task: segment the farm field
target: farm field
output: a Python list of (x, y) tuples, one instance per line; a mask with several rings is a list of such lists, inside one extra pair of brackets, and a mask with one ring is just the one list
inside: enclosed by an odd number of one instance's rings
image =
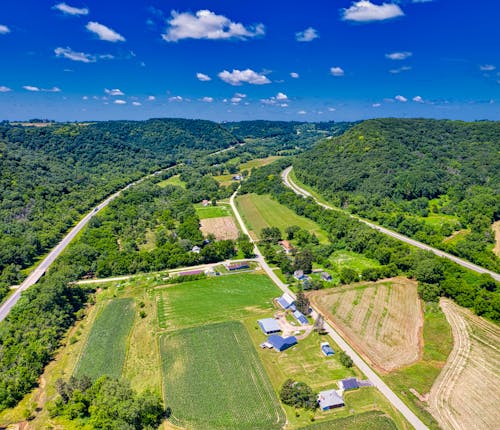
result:
[(213, 234), (217, 240), (237, 239), (239, 235), (239, 231), (234, 220), (232, 216), (224, 216), (222, 217), (213, 217), (202, 219), (200, 221), (201, 228), (200, 226), (201, 231), (206, 238), (209, 234)]
[(250, 170), (253, 168), (257, 168), (265, 166), (283, 157), (279, 156), (269, 156), (269, 157), (251, 160), (240, 165), (240, 170)]
[(341, 268), (349, 268), (355, 270), (359, 275), (364, 269), (380, 267), (380, 263), (376, 260), (370, 259), (354, 252), (341, 250), (343, 251), (335, 251), (329, 258), (336, 268), (339, 273)]
[(246, 194), (237, 197), (236, 203), (246, 223), (249, 227), (251, 236), (255, 239), (259, 239), (260, 232), (263, 228), (272, 226), (278, 227), (283, 233), (287, 226), (296, 225), (316, 235), (321, 243), (327, 243), (327, 235), (316, 223), (304, 217), (299, 216), (289, 209), (274, 200), (268, 195)]
[(210, 206), (195, 205), (195, 209), (198, 216), (201, 220), (206, 219), (224, 217), (231, 216), (232, 214), (230, 207), (226, 205), (219, 205), (215, 206), (209, 205)]
[(127, 338), (134, 321), (135, 315), (134, 299), (124, 298), (111, 300), (97, 317), (92, 328), (74, 372), (75, 376), (80, 377), (85, 375), (95, 379), (105, 374), (114, 377), (120, 377), (124, 365), (127, 346)]
[(429, 398), (429, 403), (431, 411), (438, 421), (443, 429), (463, 430), (468, 429), (492, 429), (497, 427), (500, 420), (500, 412), (498, 408), (500, 401), (500, 392), (498, 388), (500, 381), (500, 327), (480, 317), (473, 315), (471, 311), (461, 307), (449, 300), (441, 299), (441, 306), (452, 328), (454, 341), (454, 347), (444, 368), (432, 388)]
[(164, 391), (166, 400), (172, 409), (171, 421), (176, 425), (191, 429), (257, 429), (267, 430), (280, 429), (284, 424), (286, 419), (282, 408), (257, 355), (245, 328), (241, 323), (236, 321), (185, 329), (163, 335), (160, 340), (160, 347), (164, 378)]
[(381, 412), (375, 411), (373, 412), (367, 412), (348, 417), (320, 423), (313, 424), (299, 429), (300, 430), (350, 430), (354, 429), (359, 430), (396, 430), (397, 427), (390, 417)]
[(421, 329), (423, 324), (421, 307), (417, 292), (416, 282), (403, 278), (391, 278), (393, 279), (371, 283), (367, 283), (331, 290), (316, 291), (309, 294), (311, 302), (317, 306), (321, 311), (357, 348), (375, 367), (383, 372), (389, 372), (408, 365), (420, 359), (422, 346), (421, 335)]
[(185, 188), (185, 183), (180, 179), (180, 175), (176, 175), (158, 183), (157, 185), (163, 188), (169, 185), (179, 186)]
[(214, 277), (165, 287), (156, 289), (158, 321), (160, 327), (170, 330), (174, 330), (229, 320), (240, 319), (250, 315), (256, 315), (257, 320), (259, 314), (272, 312), (273, 308), (272, 300), (280, 294), (279, 290), (267, 276), (259, 274), (247, 273)]

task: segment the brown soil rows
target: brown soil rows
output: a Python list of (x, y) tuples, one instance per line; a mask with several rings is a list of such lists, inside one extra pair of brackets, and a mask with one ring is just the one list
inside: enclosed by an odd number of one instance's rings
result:
[(335, 313), (335, 317), (345, 320), (347, 317), (353, 306), (353, 302), (356, 296), (356, 290), (348, 290), (342, 295), (338, 306)]
[(225, 217), (209, 218), (200, 220), (201, 228), (202, 233), (206, 236), (209, 234), (213, 234), (217, 240), (237, 239), (239, 233), (235, 223), (232, 217), (228, 216), (229, 217)]
[(354, 307), (353, 312), (353, 317), (349, 325), (354, 331), (361, 332), (363, 328), (363, 323), (365, 316), (368, 312), (369, 308), (375, 294), (375, 288), (365, 288), (361, 298), (359, 304)]
[(434, 384), (430, 393), (429, 402), (430, 410), (440, 424), (443, 429), (465, 430), (472, 429), (486, 429), (491, 430), (498, 427), (500, 420), (500, 412), (498, 408), (500, 401), (500, 328), (474, 315), (469, 311), (460, 307), (448, 300), (443, 299), (440, 304), (452, 328), (454, 343), (454, 347), (443, 370)]
[(377, 333), (377, 329), (381, 323), (382, 315), (382, 311), (385, 307), (385, 305), (389, 291), (385, 285), (379, 285), (377, 289), (377, 293), (373, 304), (373, 308), (372, 313), (368, 321), (366, 329), (365, 336), (368, 339), (378, 339)]

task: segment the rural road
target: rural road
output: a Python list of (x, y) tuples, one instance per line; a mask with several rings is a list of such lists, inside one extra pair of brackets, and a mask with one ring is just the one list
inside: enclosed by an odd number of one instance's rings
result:
[[(497, 273), (445, 252), (410, 238), (401, 234), (375, 224), (371, 222), (351, 214), (344, 212), (353, 218), (382, 233), (421, 249), (431, 252), (438, 256), (452, 261), (466, 268), (481, 274), (485, 273), (491, 275), (496, 281), (500, 281), (500, 274)], [(291, 165), (282, 172), (282, 180), (285, 185), (297, 194), (306, 197), (310, 197), (314, 199), (318, 205), (331, 210), (341, 210), (320, 202), (310, 193), (302, 188), (293, 183), (289, 176), (292, 169)]]
[[(387, 399), (407, 420), (415, 429), (420, 430), (428, 429), (427, 427), (406, 405), (382, 380), (371, 368), (325, 320), (324, 326), (328, 334), (340, 348), (348, 354), (352, 359), (354, 363), (379, 390)], [(241, 228), (244, 234), (248, 236), (254, 245), (254, 252), (257, 260), (265, 272), (282, 291), (289, 294), (295, 298), (295, 294), (284, 284), (267, 263), (250, 235), (248, 230), (238, 210), (234, 201), (237, 194), (237, 190), (230, 198), (230, 205)], [(313, 308), (312, 318), (317, 318), (318, 312)]]

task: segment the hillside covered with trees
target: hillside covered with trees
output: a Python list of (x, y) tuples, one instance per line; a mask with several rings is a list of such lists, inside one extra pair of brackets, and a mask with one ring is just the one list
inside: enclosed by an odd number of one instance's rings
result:
[(417, 119), (378, 119), (360, 123), (341, 136), (323, 141), (311, 150), (300, 155), (294, 162), (294, 171), (299, 180), (317, 190), (336, 205), (407, 235), (496, 271), (500, 271), (500, 260), (492, 251), (494, 240), (491, 224), (500, 218), (500, 122), (478, 122), (444, 121)]

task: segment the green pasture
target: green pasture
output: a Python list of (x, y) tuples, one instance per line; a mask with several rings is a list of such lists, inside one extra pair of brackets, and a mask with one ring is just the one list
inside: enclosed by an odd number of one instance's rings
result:
[(230, 207), (226, 205), (212, 206), (205, 206), (198, 205), (194, 207), (199, 218), (202, 219), (214, 218), (231, 216), (232, 214)]
[(158, 183), (157, 185), (163, 188), (169, 185), (179, 186), (185, 189), (186, 185), (180, 178), (180, 175), (176, 175)]

